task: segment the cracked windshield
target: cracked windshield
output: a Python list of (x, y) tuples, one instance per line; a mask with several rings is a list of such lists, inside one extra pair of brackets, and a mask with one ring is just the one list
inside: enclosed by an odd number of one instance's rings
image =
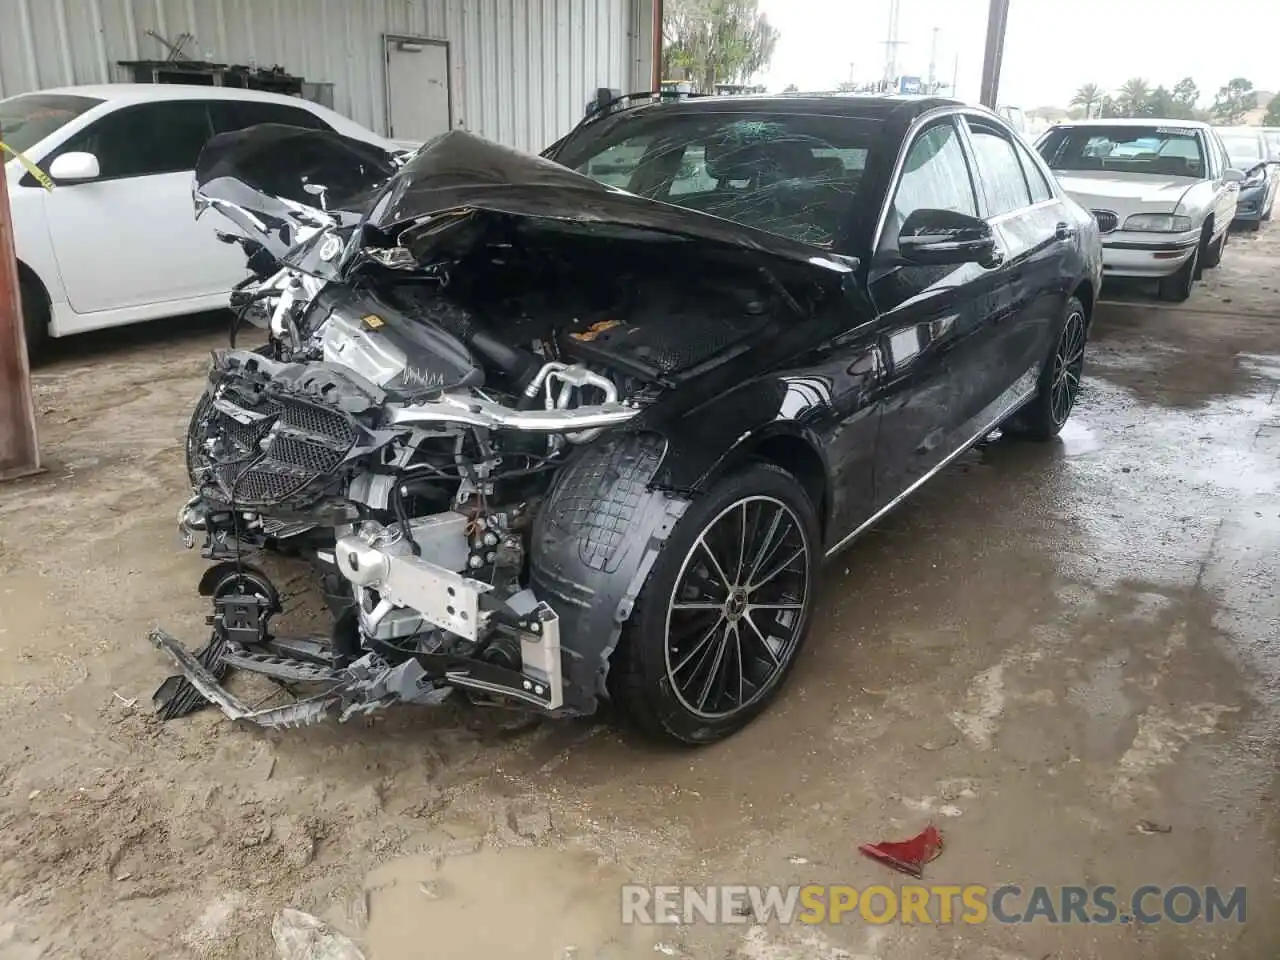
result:
[(876, 126), (870, 122), (782, 115), (747, 119), (730, 116), (656, 118), (648, 122), (620, 123), (588, 158), (561, 158), (580, 172), (608, 184), (654, 200), (659, 200), (821, 246), (833, 245), (856, 198), (869, 151), (876, 148)]

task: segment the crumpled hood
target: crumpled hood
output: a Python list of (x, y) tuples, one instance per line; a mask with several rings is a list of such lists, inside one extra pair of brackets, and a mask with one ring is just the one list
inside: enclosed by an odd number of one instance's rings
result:
[[(210, 138), (198, 159), (194, 175), (193, 193), (198, 217), (209, 206), (224, 214), (279, 259), (310, 236), (316, 227), (330, 220), (351, 227), (361, 220), (379, 191), (399, 168), (392, 155), (378, 146), (331, 132), (277, 124), (263, 124)], [(323, 198), (306, 187), (324, 186)]]
[(421, 260), (430, 253), (430, 244), (422, 244), (422, 236), (442, 237), (450, 231), (446, 225), (435, 231), (436, 219), (462, 221), (459, 215), (476, 211), (572, 223), (580, 227), (589, 224), (653, 231), (757, 251), (838, 274), (852, 272), (851, 263), (818, 247), (709, 215), (634, 195), (575, 172), (551, 160), (514, 150), (462, 131), (451, 131), (426, 144), (390, 181), (368, 215), (368, 225), (392, 234), (417, 226), (413, 252)]
[(1055, 172), (1058, 183), (1078, 202), (1087, 207), (1121, 200), (1127, 207), (1135, 203), (1168, 204), (1172, 210), (1187, 191), (1199, 182), (1198, 178), (1148, 174), (1119, 174), (1101, 171)]
[(378, 147), (333, 133), (266, 124), (212, 138), (199, 159), (195, 179), (197, 210), (215, 206), (281, 259), (293, 246), (306, 240), (319, 221), (320, 198), (306, 190), (307, 185), (326, 187), (327, 214), (341, 226), (362, 225), (406, 245), (420, 262), (431, 258), (434, 246), (483, 213), (531, 218), (589, 229), (591, 225), (656, 232), (759, 252), (807, 265), (829, 278), (851, 273), (854, 263), (818, 247), (709, 215), (640, 197), (603, 184), (546, 159), (502, 146), (463, 131), (451, 131), (428, 142), (404, 166)]

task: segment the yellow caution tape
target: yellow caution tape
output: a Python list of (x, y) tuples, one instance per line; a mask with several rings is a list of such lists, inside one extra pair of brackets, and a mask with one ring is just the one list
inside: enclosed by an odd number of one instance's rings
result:
[(52, 192), (54, 188), (54, 182), (35, 163), (31, 161), (22, 153), (11, 148), (0, 140), (0, 156), (6, 152), (11, 153), (19, 162), (47, 191)]

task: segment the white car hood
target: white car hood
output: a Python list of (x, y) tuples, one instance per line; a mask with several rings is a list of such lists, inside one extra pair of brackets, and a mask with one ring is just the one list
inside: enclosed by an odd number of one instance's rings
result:
[(1203, 181), (1199, 178), (1149, 174), (1117, 173), (1113, 171), (1056, 171), (1057, 181), (1076, 201), (1087, 208), (1095, 208), (1101, 206), (1173, 211), (1187, 191)]

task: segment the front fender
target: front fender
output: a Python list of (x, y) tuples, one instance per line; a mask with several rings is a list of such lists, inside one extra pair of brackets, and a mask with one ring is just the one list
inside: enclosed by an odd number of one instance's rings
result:
[(667, 442), (666, 450), (653, 479), (656, 485), (687, 494), (702, 490), (720, 476), (750, 458), (765, 442), (780, 437), (792, 438), (804, 442), (822, 461), (825, 473), (827, 467), (826, 456), (817, 437), (807, 424), (809, 417), (830, 405), (829, 387), (823, 378), (778, 376), (752, 381), (708, 401), (665, 424), (663, 432)]

